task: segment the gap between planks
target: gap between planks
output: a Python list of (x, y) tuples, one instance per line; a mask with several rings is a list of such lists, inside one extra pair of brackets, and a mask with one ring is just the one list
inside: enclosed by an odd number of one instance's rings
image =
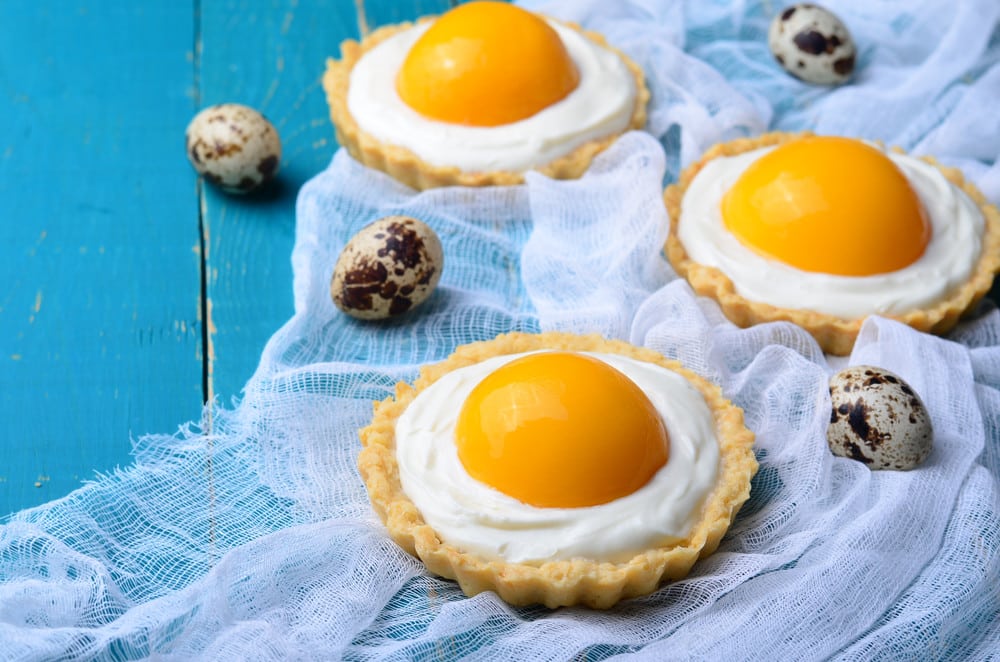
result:
[[(203, 178), (197, 177), (196, 192), (198, 200), (198, 227), (200, 270), (199, 311), (201, 322), (203, 419), (201, 426), (206, 439), (205, 454), (205, 472), (208, 497), (208, 552), (213, 562), (216, 557), (216, 497), (214, 483), (213, 454), (214, 423), (212, 410), (213, 388), (211, 380), (213, 359), (211, 305), (208, 294), (208, 251), (210, 245), (206, 220), (206, 204)], [(194, 55), (192, 59), (195, 111), (202, 106), (201, 81), (202, 35), (201, 0), (193, 0), (194, 40)]]

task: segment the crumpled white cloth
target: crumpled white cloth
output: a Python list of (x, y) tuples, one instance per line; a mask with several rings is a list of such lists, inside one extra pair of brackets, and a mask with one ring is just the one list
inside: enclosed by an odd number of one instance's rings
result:
[[(643, 659), (982, 659), (1000, 649), (1000, 314), (990, 303), (946, 339), (921, 334), (885, 319), (869, 319), (849, 359), (830, 359), (800, 329), (784, 323), (739, 330), (672, 273), (660, 254), (667, 222), (660, 198), (662, 185), (713, 142), (770, 128), (801, 129), (880, 139), (961, 167), (994, 202), (1000, 200), (1000, 40), (997, 2), (830, 2), (860, 44), (859, 71), (851, 85), (835, 89), (809, 87), (786, 76), (769, 57), (765, 37), (768, 21), (783, 5), (767, 2), (586, 2), (525, 3), (601, 31), (645, 67), (653, 94), (649, 132), (626, 134), (579, 181), (557, 182), (533, 174), (521, 187), (414, 192), (339, 153), (299, 194), (294, 265), (295, 316), (271, 338), (237, 408), (211, 407), (200, 426), (138, 441), (134, 464), (43, 507), (20, 513), (0, 528), (0, 659), (106, 658), (213, 659), (602, 659), (627, 654)], [(727, 396), (745, 409), (761, 465), (748, 500), (717, 553), (697, 564), (689, 577), (610, 610), (511, 608), (489, 593), (466, 599), (453, 583), (432, 577), (390, 541), (372, 512), (355, 466), (358, 430), (398, 379), (412, 379), (419, 365), (446, 357), (456, 345), (516, 329), (597, 332), (655, 348), (721, 384)], [(397, 212), (422, 218), (438, 231), (447, 263), (436, 295), (410, 316), (382, 324), (359, 323), (336, 312), (327, 286), (338, 251), (353, 233), (375, 218)], [(829, 413), (827, 377), (848, 362), (879, 364), (905, 377), (928, 405), (936, 431), (933, 454), (916, 472), (876, 472), (827, 452), (824, 433)]]

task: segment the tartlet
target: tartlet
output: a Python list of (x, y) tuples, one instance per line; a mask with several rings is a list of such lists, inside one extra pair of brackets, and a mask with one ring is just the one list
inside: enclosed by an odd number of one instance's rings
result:
[[(712, 161), (721, 157), (731, 157), (762, 148), (814, 136), (811, 132), (791, 133), (773, 132), (750, 138), (741, 138), (713, 146), (697, 161), (683, 171), (678, 181), (665, 189), (664, 200), (670, 219), (670, 228), (664, 251), (674, 270), (689, 283), (696, 294), (715, 300), (729, 320), (743, 328), (762, 323), (778, 321), (792, 322), (809, 332), (825, 352), (835, 355), (849, 355), (865, 318), (874, 313), (848, 318), (809, 309), (809, 301), (803, 301), (801, 308), (777, 306), (747, 298), (739, 293), (733, 281), (718, 268), (693, 260), (678, 235), (684, 197), (693, 180)], [(952, 184), (970, 198), (984, 218), (980, 253), (966, 281), (931, 304), (895, 313), (877, 313), (906, 324), (919, 331), (943, 335), (953, 329), (963, 316), (972, 311), (990, 289), (995, 276), (1000, 270), (1000, 213), (958, 169), (943, 166), (930, 156), (917, 159), (933, 166)], [(894, 148), (891, 153), (903, 154), (902, 150)]]
[[(341, 43), (341, 60), (329, 59), (322, 80), (338, 142), (358, 161), (367, 166), (384, 172), (406, 185), (419, 190), (454, 185), (465, 186), (514, 185), (524, 182), (524, 170), (493, 170), (471, 171), (448, 165), (434, 165), (412, 150), (400, 145), (386, 143), (361, 128), (348, 107), (348, 92), (354, 67), (365, 54), (392, 37), (414, 26), (413, 22), (381, 27), (365, 37), (360, 41), (346, 40)], [(610, 146), (624, 131), (642, 128), (645, 124), (649, 94), (641, 68), (625, 54), (607, 43), (603, 36), (570, 23), (559, 23), (583, 35), (591, 42), (615, 54), (622, 61), (633, 78), (636, 90), (631, 117), (625, 130), (595, 138), (546, 163), (528, 168), (555, 179), (571, 179), (581, 177), (596, 155)], [(417, 25), (430, 21), (436, 17), (426, 17), (418, 20)]]
[[(398, 383), (395, 396), (375, 403), (372, 423), (360, 431), (362, 448), (357, 462), (374, 509), (385, 524), (391, 537), (406, 551), (422, 560), (430, 572), (456, 581), (468, 596), (492, 590), (512, 605), (542, 604), (551, 607), (581, 604), (596, 608), (608, 608), (622, 599), (652, 593), (663, 581), (684, 577), (698, 559), (713, 554), (750, 492), (750, 480), (758, 468), (752, 449), (754, 435), (744, 426), (743, 411), (726, 400), (718, 387), (654, 351), (594, 335), (584, 336), (550, 332), (539, 334), (514, 333), (460, 347), (444, 361), (424, 367), (414, 385)], [(395, 436), (396, 423), (418, 394), (452, 371), (503, 355), (546, 349), (617, 354), (661, 366), (682, 376), (703, 398), (710, 409), (719, 450), (718, 474), (687, 537), (674, 544), (637, 551), (625, 562), (609, 562), (596, 558), (578, 558), (522, 564), (483, 556), (444, 541), (428, 523), (401, 485)]]

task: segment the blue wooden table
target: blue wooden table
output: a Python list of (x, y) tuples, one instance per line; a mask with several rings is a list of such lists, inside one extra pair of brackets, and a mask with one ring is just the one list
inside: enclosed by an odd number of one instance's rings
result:
[[(228, 407), (253, 372), (266, 341), (292, 314), (292, 269), (296, 193), (303, 183), (327, 166), (337, 146), (319, 81), (327, 57), (339, 55), (339, 43), (380, 25), (445, 11), (455, 0), (74, 0), (1, 0), (0, 5), (0, 385), (0, 516), (63, 496), (87, 480), (130, 462), (131, 442), (148, 433), (176, 433), (178, 427), (200, 419), (203, 403), (214, 398)], [(242, 102), (266, 113), (283, 139), (284, 156), (278, 180), (264, 191), (245, 197), (228, 196), (199, 181), (185, 157), (184, 130), (198, 109), (220, 102)]]
[[(339, 43), (380, 25), (447, 10), (449, 0), (156, 0), (144, 3), (109, 0), (2, 0), (0, 8), (0, 306), (0, 516), (61, 497), (98, 474), (130, 463), (131, 442), (148, 433), (174, 433), (188, 421), (199, 421), (204, 401), (216, 399), (228, 406), (254, 371), (266, 340), (293, 314), (291, 267), (297, 190), (327, 165), (337, 147), (319, 80), (327, 57), (339, 55)], [(263, 192), (245, 197), (230, 197), (200, 182), (185, 158), (184, 130), (199, 108), (221, 102), (245, 103), (262, 111), (278, 128), (285, 152), (278, 180)]]

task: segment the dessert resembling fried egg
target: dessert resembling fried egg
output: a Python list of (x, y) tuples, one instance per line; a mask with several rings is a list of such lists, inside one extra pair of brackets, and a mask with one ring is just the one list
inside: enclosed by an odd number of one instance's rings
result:
[(361, 162), (380, 169), (417, 188), (454, 184), (471, 185), (519, 183), (525, 170), (535, 169), (555, 177), (579, 177), (595, 154), (609, 145), (621, 132), (644, 125), (647, 94), (640, 68), (594, 34), (542, 17), (505, 2), (466, 2), (435, 19), (379, 29), (360, 44), (349, 40), (342, 45), (342, 61), (329, 61), (324, 83), (339, 141)]
[[(662, 367), (614, 355), (544, 352), (497, 357), (450, 373), (421, 393), (396, 425), (401, 484), (429, 523), (447, 541), (487, 557), (517, 562), (533, 562), (582, 556), (612, 561), (625, 560), (644, 548), (684, 538), (700, 505), (715, 483), (719, 455), (711, 413), (700, 394), (682, 377)], [(457, 413), (453, 403), (464, 402)]]
[(741, 326), (782, 319), (796, 322), (812, 333), (826, 352), (848, 354), (864, 318), (877, 314), (896, 318), (920, 330), (944, 333), (987, 292), (1000, 265), (1000, 216), (957, 171), (941, 168), (934, 161), (885, 150), (874, 144), (842, 137), (778, 134), (716, 146), (664, 193), (672, 225), (666, 251), (674, 267), (700, 294), (716, 298), (727, 316)]
[(364, 447), (358, 461), (374, 506), (399, 544), (422, 559), (431, 571), (457, 580), (468, 595), (491, 589), (513, 604), (541, 603), (553, 606), (581, 603), (605, 608), (623, 597), (651, 592), (663, 579), (684, 576), (698, 557), (713, 552), (749, 492), (749, 481), (757, 467), (751, 449), (753, 435), (743, 425), (741, 411), (720, 397), (718, 388), (653, 352), (622, 343), (565, 334), (514, 334), (460, 348), (447, 362), (425, 369), (414, 390), (400, 384), (396, 398), (377, 404), (373, 424), (361, 432)]

